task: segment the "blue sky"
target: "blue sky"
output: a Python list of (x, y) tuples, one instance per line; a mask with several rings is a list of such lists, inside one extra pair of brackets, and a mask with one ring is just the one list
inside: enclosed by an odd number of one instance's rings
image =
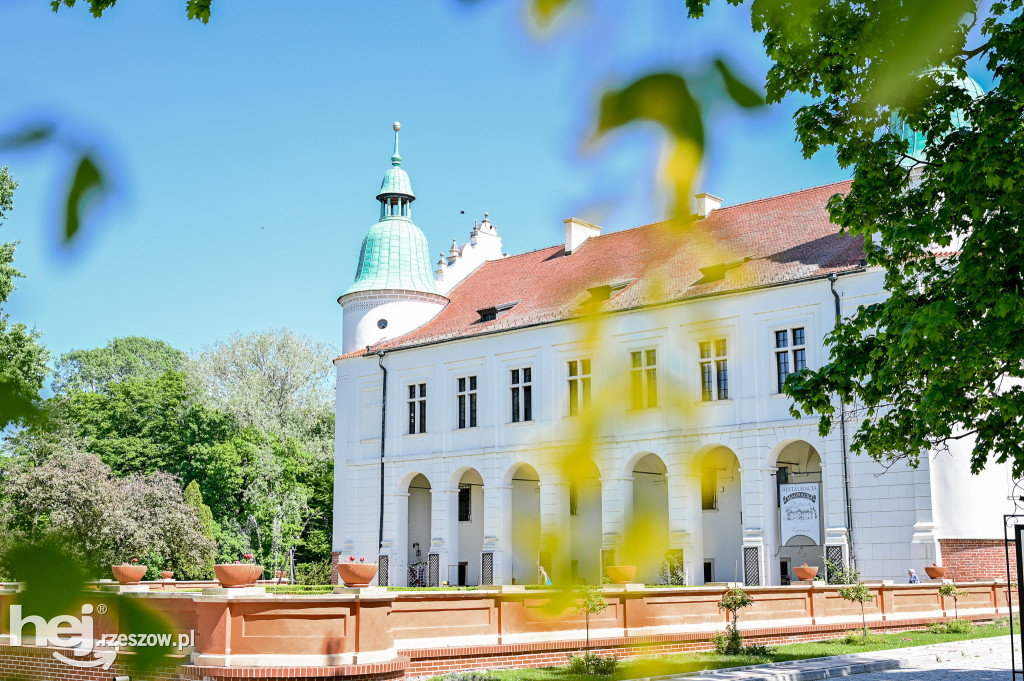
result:
[[(13, 215), (0, 230), (0, 240), (21, 240), (15, 264), (27, 275), (6, 308), (14, 320), (36, 325), (54, 354), (132, 334), (161, 338), (190, 351), (240, 332), (283, 326), (336, 345), (341, 341), (341, 311), (335, 300), (352, 280), (361, 238), (377, 217), (376, 190), (389, 161), (393, 120), (403, 122), (401, 151), (417, 197), (414, 216), (435, 254), (467, 239), (474, 219), (489, 211), (510, 254), (562, 242), (564, 217), (583, 216), (612, 231), (664, 218), (666, 203), (653, 182), (660, 141), (658, 130), (644, 125), (615, 135), (593, 150), (586, 146), (601, 91), (656, 68), (698, 73), (706, 55), (728, 54), (749, 80), (761, 83), (768, 65), (745, 10), (718, 3), (701, 22), (687, 21), (681, 0), (580, 2), (553, 30), (539, 37), (524, 20), (524, 0), (344, 2), (337, 0), (215, 0), (210, 25), (186, 21), (183, 0), (123, 0), (97, 21), (81, 6), (53, 14), (42, 0), (0, 0), (6, 68), (0, 71), (0, 132), (34, 120), (56, 120), (66, 137), (94, 144), (117, 180), (116, 193), (89, 219), (83, 237), (68, 252), (56, 239), (57, 212), (69, 160), (60, 150), (0, 153), (20, 182)], [(710, 146), (701, 188), (723, 197), (727, 205), (846, 178), (827, 153), (805, 162), (794, 140), (791, 116), (799, 102), (789, 101), (753, 116), (717, 106), (708, 112)]]

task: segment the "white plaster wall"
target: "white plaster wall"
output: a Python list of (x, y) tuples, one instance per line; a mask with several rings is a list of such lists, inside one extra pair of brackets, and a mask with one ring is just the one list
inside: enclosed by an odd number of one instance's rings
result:
[[(390, 291), (351, 294), (345, 297), (343, 303), (343, 329), (342, 352), (347, 353), (359, 350), (391, 338), (395, 338), (421, 326), (439, 313), (445, 306), (446, 300), (440, 296), (412, 292)], [(378, 327), (379, 320), (387, 320), (387, 326), (383, 329)]]
[(989, 462), (978, 475), (971, 474), (970, 459), (974, 438), (970, 437), (950, 444), (950, 451), (933, 453), (930, 466), (934, 508), (937, 531), (940, 538), (1003, 539), (1003, 515), (1014, 513), (1014, 504), (1008, 499), (1013, 494), (1011, 465)]

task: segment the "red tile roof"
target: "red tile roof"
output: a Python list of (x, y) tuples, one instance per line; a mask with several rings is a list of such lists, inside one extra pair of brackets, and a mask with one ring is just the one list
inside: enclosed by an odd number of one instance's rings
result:
[[(860, 266), (863, 255), (863, 238), (843, 235), (829, 219), (825, 204), (832, 195), (849, 192), (849, 180), (718, 209), (705, 219), (685, 226), (666, 221), (590, 238), (568, 257), (562, 244), (485, 263), (470, 274), (447, 295), (451, 302), (432, 320), (405, 335), (381, 343), (372, 349), (395, 349), (564, 320), (584, 314), (593, 299), (590, 288), (630, 282), (597, 307), (601, 311), (613, 311), (812, 278)], [(480, 310), (519, 301), (493, 321), (481, 321)], [(363, 355), (365, 349), (342, 356)]]

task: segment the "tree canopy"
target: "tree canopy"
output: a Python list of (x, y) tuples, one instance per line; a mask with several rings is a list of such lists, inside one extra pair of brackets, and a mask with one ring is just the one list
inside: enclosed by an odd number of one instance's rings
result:
[[(774, 103), (795, 92), (812, 98), (796, 112), (796, 133), (806, 156), (834, 147), (840, 165), (854, 171), (850, 193), (833, 197), (829, 205), (832, 219), (848, 233), (865, 237), (867, 265), (884, 268), (886, 300), (857, 308), (827, 337), (832, 359), (824, 366), (791, 376), (785, 387), (800, 411), (820, 414), (823, 435), (837, 424), (839, 399), (861, 423), (853, 438), (853, 449), (884, 461), (907, 460), (915, 466), (922, 451), (944, 450), (953, 440), (973, 438), (972, 468), (976, 473), (989, 461), (1012, 461), (1016, 475), (1024, 474), (1024, 345), (1020, 340), (1024, 321), (1024, 245), (1019, 228), (1024, 220), (1024, 139), (1019, 112), (1024, 108), (1024, 20), (1021, 1), (986, 3), (960, 0), (887, 2), (760, 0), (752, 4), (753, 28), (764, 33), (765, 51), (773, 62), (767, 78), (767, 98)], [(987, 69), (995, 84), (985, 95), (974, 99), (955, 81)], [(907, 142), (890, 123), (896, 118), (925, 138), (923, 153), (911, 155)], [(686, 0), (692, 15), (699, 15), (710, 0)], [(959, 110), (967, 125), (958, 125), (952, 113)]]
[[(36, 402), (47, 375), (48, 352), (39, 340), (41, 333), (21, 323), (13, 323), (3, 308), (15, 288), (14, 280), (24, 275), (13, 266), (16, 242), (0, 243), (0, 430), (12, 424), (20, 424), (37, 414)], [(13, 197), (18, 185), (5, 165), (0, 170), (0, 227), (13, 207)]]
[(185, 371), (188, 359), (185, 353), (160, 340), (134, 336), (113, 339), (103, 348), (75, 350), (61, 355), (55, 366), (52, 388), (55, 393), (68, 393), (77, 391), (97, 392), (109, 383), (123, 381), (130, 378), (153, 379), (169, 371)]

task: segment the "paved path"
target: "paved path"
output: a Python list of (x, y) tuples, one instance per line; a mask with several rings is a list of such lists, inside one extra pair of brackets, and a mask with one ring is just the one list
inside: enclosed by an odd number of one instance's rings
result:
[[(764, 665), (714, 672), (704, 672), (661, 678), (677, 678), (688, 681), (812, 681), (856, 674), (859, 681), (1011, 681), (1009, 636), (1002, 636), (968, 641), (864, 653), (834, 657)], [(1018, 647), (1017, 666), (1022, 666)]]

